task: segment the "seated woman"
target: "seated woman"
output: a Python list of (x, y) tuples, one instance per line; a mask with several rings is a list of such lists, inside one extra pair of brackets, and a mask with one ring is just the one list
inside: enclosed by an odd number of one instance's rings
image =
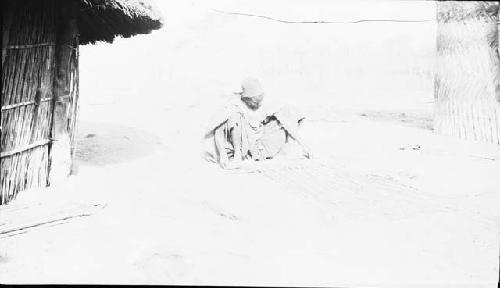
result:
[(311, 158), (311, 153), (302, 140), (297, 130), (305, 118), (294, 114), (288, 109), (280, 109), (276, 111), (271, 111), (262, 105), (264, 93), (258, 80), (250, 78), (243, 80), (242, 91), (237, 99), (225, 107), (224, 111), (218, 114), (205, 136), (205, 139), (211, 139), (216, 154), (211, 154), (212, 159), (225, 169), (239, 168), (244, 160), (260, 161), (272, 158), (283, 152), (285, 147), (291, 139), (295, 141), (301, 146), (303, 155), (307, 158)]

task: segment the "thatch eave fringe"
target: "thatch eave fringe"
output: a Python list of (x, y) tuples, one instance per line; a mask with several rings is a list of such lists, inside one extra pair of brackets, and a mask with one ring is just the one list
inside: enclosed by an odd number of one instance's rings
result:
[(137, 0), (80, 0), (81, 4), (79, 18), (80, 44), (84, 45), (101, 41), (112, 43), (116, 36), (126, 38), (139, 34), (148, 34), (153, 30), (159, 29), (163, 26), (164, 22), (161, 14), (151, 1)]

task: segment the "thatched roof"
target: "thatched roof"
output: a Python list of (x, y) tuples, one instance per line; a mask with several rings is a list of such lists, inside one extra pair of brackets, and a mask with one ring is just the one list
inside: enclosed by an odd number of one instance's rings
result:
[(97, 41), (113, 42), (114, 38), (118, 36), (127, 38), (137, 34), (146, 34), (162, 27), (163, 21), (161, 13), (151, 1), (143, 0), (80, 0), (81, 4), (79, 20), (80, 44), (94, 43)]

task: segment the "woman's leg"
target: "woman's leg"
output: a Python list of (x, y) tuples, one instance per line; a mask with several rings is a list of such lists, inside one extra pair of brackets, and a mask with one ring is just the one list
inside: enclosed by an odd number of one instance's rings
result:
[(227, 123), (222, 124), (222, 125), (215, 129), (214, 141), (216, 154), (217, 158), (217, 161), (221, 167), (225, 168), (227, 165), (229, 161), (228, 152), (227, 154), (228, 143), (226, 135), (227, 125)]
[(231, 142), (233, 147), (234, 153), (233, 161), (237, 162), (241, 162), (243, 159), (243, 154), (242, 149), (243, 151), (242, 142), (243, 135), (242, 128), (242, 119), (240, 114), (239, 113), (235, 113), (228, 119), (228, 123), (230, 135)]

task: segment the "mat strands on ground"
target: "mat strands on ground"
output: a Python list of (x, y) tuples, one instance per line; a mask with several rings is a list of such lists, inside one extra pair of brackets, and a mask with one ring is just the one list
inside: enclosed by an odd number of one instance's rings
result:
[(84, 203), (63, 201), (59, 204), (41, 202), (35, 203), (14, 203), (10, 205), (0, 206), (0, 239), (30, 232), (38, 229), (42, 229), (67, 223), (76, 219), (93, 215), (106, 207), (106, 203), (97, 202), (93, 203)]

